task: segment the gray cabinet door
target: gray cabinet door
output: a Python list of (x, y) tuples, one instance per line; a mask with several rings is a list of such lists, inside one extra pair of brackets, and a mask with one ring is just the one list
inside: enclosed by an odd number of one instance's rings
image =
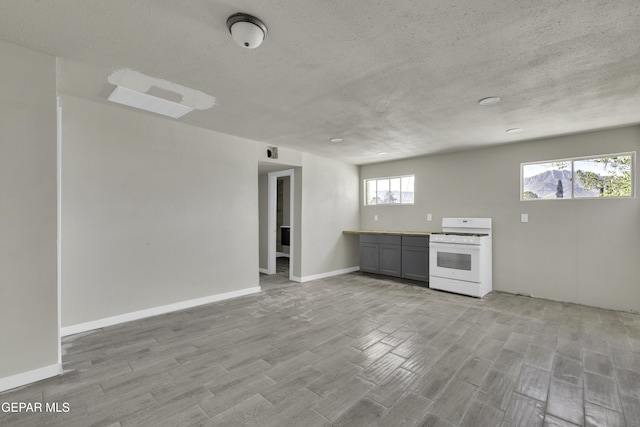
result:
[(364, 272), (373, 273), (379, 273), (379, 243), (374, 243), (360, 242), (360, 271)]
[(429, 236), (402, 236), (402, 277), (413, 280), (427, 282), (429, 281)]
[(402, 277), (413, 280), (428, 282), (429, 278), (429, 247), (422, 247), (404, 246), (403, 244), (402, 251)]
[(379, 273), (389, 276), (397, 277), (401, 277), (402, 259), (401, 245), (388, 244), (380, 244)]

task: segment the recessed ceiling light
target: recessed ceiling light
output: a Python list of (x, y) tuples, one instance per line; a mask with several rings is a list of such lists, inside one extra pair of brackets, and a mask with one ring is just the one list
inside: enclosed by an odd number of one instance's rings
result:
[(492, 97), (487, 97), (479, 100), (478, 103), (479, 105), (484, 106), (494, 105), (500, 101), (500, 99), (499, 97), (491, 96)]
[(379, 152), (376, 154), (381, 155), (385, 155), (389, 153), (385, 152)]
[(109, 95), (108, 100), (117, 103), (131, 107), (136, 108), (174, 118), (178, 118), (192, 111), (194, 109), (188, 106), (140, 92), (135, 91), (122, 86), (116, 86), (113, 92)]
[(518, 133), (523, 131), (523, 129), (521, 128), (512, 128), (507, 130), (506, 129), (506, 133)]
[(341, 138), (331, 138), (329, 141), (333, 143), (338, 143), (343, 142), (343, 139)]

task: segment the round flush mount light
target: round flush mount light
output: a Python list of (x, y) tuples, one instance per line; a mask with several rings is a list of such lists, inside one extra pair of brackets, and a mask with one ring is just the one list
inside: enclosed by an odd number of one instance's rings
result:
[(515, 133), (519, 133), (523, 131), (523, 129), (521, 128), (511, 128), (506, 130), (506, 133), (512, 134)]
[(339, 143), (343, 142), (343, 138), (335, 137), (337, 138), (331, 138), (329, 141), (333, 143)]
[(377, 155), (386, 155), (389, 153), (385, 152), (378, 152)]
[(253, 49), (259, 47), (262, 43), (267, 33), (267, 27), (261, 20), (251, 15), (243, 13), (237, 13), (227, 18), (227, 26), (235, 42), (242, 47), (249, 49)]
[(490, 96), (492, 97), (487, 97), (479, 100), (478, 103), (479, 105), (484, 106), (494, 105), (500, 101), (500, 98), (495, 96)]

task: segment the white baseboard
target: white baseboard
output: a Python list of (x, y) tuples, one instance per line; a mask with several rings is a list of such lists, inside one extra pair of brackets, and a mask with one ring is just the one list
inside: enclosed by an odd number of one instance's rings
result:
[(171, 304), (129, 313), (79, 324), (74, 325), (61, 328), (61, 336), (66, 336), (102, 328), (122, 323), (185, 309), (220, 301), (256, 293), (261, 291), (261, 287), (253, 287), (236, 291), (228, 292)]
[(7, 377), (0, 378), (0, 392), (13, 389), (62, 374), (63, 372), (61, 364), (52, 365), (25, 372)]
[(356, 267), (351, 267), (343, 269), (328, 272), (314, 275), (301, 277), (293, 276), (292, 275), (291, 280), (302, 283), (310, 281), (317, 280), (329, 277), (350, 273), (361, 270), (359, 266), (354, 266)]
[(271, 274), (267, 268), (259, 268), (259, 272), (265, 274)]
[(281, 252), (276, 252), (276, 257), (284, 257), (289, 258), (290, 256), (290, 254), (289, 253)]

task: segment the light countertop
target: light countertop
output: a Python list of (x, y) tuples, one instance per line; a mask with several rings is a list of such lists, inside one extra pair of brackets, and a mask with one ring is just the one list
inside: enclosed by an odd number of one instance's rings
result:
[(362, 230), (344, 230), (343, 233), (346, 234), (353, 234), (357, 235), (364, 234), (390, 235), (416, 236), (428, 236), (435, 232), (423, 231), (384, 231)]

